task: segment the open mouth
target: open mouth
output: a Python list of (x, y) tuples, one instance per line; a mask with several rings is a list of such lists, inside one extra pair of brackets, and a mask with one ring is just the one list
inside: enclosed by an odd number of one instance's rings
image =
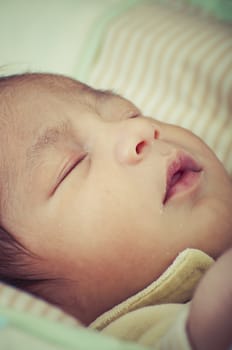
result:
[(163, 200), (163, 204), (166, 204), (168, 200), (178, 193), (182, 192), (186, 192), (193, 188), (198, 181), (202, 168), (189, 156), (182, 153), (177, 155), (177, 156), (169, 165), (167, 171), (166, 185), (166, 189), (165, 194)]

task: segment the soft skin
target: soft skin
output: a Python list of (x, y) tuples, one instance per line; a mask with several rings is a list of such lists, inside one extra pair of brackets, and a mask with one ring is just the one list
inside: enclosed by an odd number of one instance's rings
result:
[[(1, 152), (5, 159), (6, 204), (2, 207), (2, 225), (38, 257), (39, 264), (33, 268), (45, 278), (57, 280), (50, 288), (50, 295), (56, 295), (56, 301), (66, 310), (88, 324), (99, 315), (154, 281), (170, 264), (180, 251), (188, 247), (198, 248), (216, 258), (232, 243), (231, 226), (232, 189), (230, 180), (222, 165), (208, 147), (197, 137), (183, 128), (162, 123), (144, 116), (133, 104), (122, 97), (89, 89), (79, 83), (60, 77), (53, 83), (45, 76), (40, 75), (32, 82), (23, 84), (9, 96), (8, 104), (13, 106), (5, 123), (1, 147)], [(179, 193), (163, 205), (163, 200), (166, 188), (167, 168), (171, 160), (175, 158), (178, 152), (187, 152), (202, 168), (200, 181), (194, 190)], [(47, 128), (51, 129), (47, 136), (36, 141)], [(59, 131), (50, 131), (58, 123)]]
[(232, 260), (232, 249), (227, 250), (209, 270), (205, 275), (198, 286), (192, 301), (187, 324), (187, 328), (192, 347), (195, 350), (227, 350), (231, 349), (232, 341), (231, 324), (232, 326), (232, 276), (231, 272)]

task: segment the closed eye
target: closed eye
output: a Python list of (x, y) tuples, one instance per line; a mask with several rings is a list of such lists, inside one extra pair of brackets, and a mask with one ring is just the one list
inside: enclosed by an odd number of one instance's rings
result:
[(85, 158), (86, 156), (86, 154), (83, 154), (82, 156), (78, 158), (79, 159), (71, 163), (71, 165), (67, 167), (65, 167), (64, 171), (61, 171), (60, 175), (59, 175), (55, 186), (52, 191), (51, 195), (55, 193), (57, 189), (63, 182), (72, 172)]
[(135, 114), (129, 117), (129, 119), (131, 119), (139, 117), (141, 115), (138, 113), (136, 114)]
[(130, 115), (129, 114), (129, 119), (137, 118), (142, 116), (140, 112), (138, 111), (134, 113)]

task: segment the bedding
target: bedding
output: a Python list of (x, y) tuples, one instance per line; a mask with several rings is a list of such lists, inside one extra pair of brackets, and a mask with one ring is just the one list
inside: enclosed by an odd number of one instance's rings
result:
[[(207, 254), (195, 249), (187, 249), (182, 251), (166, 271), (155, 281), (145, 289), (105, 313), (92, 323), (88, 329), (84, 328), (81, 323), (58, 308), (44, 301), (6, 285), (0, 282), (0, 337), (2, 349), (16, 348), (17, 344), (35, 349), (41, 346), (46, 350), (59, 349), (95, 349), (142, 350), (147, 348), (162, 349), (170, 349), (170, 343), (173, 349), (190, 349), (184, 329), (184, 325), (188, 310), (188, 304), (182, 309), (185, 302), (189, 300), (197, 282), (214, 261)], [(138, 336), (143, 346), (136, 346)], [(181, 310), (180, 319), (176, 322), (176, 311), (178, 315)], [(171, 303), (171, 323), (167, 316), (170, 312)], [(93, 330), (104, 330), (101, 334)], [(146, 323), (151, 325), (148, 327), (143, 327)], [(172, 336), (177, 332), (178, 336)], [(155, 305), (164, 303), (166, 305)], [(160, 328), (160, 318), (162, 320)], [(116, 338), (116, 334), (121, 335)], [(172, 304), (177, 302), (181, 304)]]
[(57, 308), (33, 296), (15, 289), (0, 282), (0, 346), (1, 350), (18, 349), (20, 345), (20, 349), (47, 350), (91, 350), (95, 349), (108, 350), (144, 350), (147, 348), (128, 342), (124, 342), (100, 334), (94, 331), (82, 327), (81, 323), (76, 320)]
[(203, 0), (205, 1), (199, 0), (187, 0), (189, 1), (193, 4), (200, 6), (208, 12), (213, 14), (218, 18), (222, 20), (231, 21), (232, 19), (232, 2), (227, 0)]

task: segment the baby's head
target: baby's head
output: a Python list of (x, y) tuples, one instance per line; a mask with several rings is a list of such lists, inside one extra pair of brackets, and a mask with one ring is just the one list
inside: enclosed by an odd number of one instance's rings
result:
[(28, 74), (1, 79), (0, 86), (1, 149), (0, 154), (0, 213), (1, 217), (0, 278), (26, 288), (36, 294), (61, 306), (87, 324), (103, 312), (147, 286), (161, 274), (181, 251), (188, 247), (197, 248), (216, 258), (232, 243), (232, 189), (230, 180), (220, 162), (201, 140), (185, 129), (144, 117), (134, 104), (123, 98), (108, 91), (98, 91), (71, 79), (60, 76), (37, 74)]

